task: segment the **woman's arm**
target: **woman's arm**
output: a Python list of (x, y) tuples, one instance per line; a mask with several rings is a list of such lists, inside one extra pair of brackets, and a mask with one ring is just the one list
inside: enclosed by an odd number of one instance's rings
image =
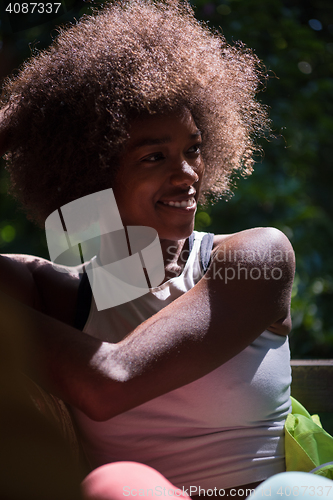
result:
[(229, 237), (216, 249), (209, 270), (195, 287), (143, 323), (117, 345), (102, 342), (31, 308), (2, 293), (0, 297), (0, 328), (10, 328), (10, 319), (15, 318), (15, 333), (25, 338), (31, 338), (38, 353), (37, 359), (30, 355), (27, 369), (31, 370), (31, 363), (37, 363), (49, 381), (49, 389), (67, 402), (77, 407), (95, 420), (105, 420), (203, 376), (227, 361), (244, 349), (266, 329), (273, 325), (277, 333), (286, 334), (289, 330), (289, 311), (291, 290), (294, 272), (294, 262), (292, 249), (288, 240), (281, 232), (266, 227), (242, 232)]

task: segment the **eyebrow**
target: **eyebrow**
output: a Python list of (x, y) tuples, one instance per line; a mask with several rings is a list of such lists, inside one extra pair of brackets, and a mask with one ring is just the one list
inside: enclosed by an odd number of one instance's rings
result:
[[(131, 149), (134, 150), (138, 149), (144, 146), (160, 145), (168, 143), (172, 141), (172, 140), (171, 136), (163, 136), (165, 137), (157, 138), (153, 138), (147, 137), (140, 140), (136, 142), (132, 145)], [(197, 130), (197, 132), (190, 134), (189, 139), (193, 140), (201, 136), (202, 135), (200, 130)]]

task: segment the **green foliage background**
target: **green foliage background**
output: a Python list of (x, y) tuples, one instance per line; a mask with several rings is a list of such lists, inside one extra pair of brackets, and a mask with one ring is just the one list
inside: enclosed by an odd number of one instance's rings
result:
[[(263, 143), (266, 155), (257, 163), (255, 171), (249, 179), (238, 179), (234, 197), (227, 201), (222, 201), (212, 207), (198, 210), (196, 229), (222, 233), (233, 232), (256, 226), (276, 226), (290, 238), (296, 252), (297, 266), (292, 304), (293, 328), (291, 343), (293, 357), (307, 358), (312, 357), (333, 358), (333, 257), (333, 228), (332, 224), (333, 202), (332, 142), (333, 126), (333, 7), (331, 0), (209, 0), (194, 0), (193, 4), (198, 18), (208, 21), (211, 26), (220, 27), (229, 42), (241, 40), (254, 49), (266, 66), (269, 76), (267, 87), (261, 98), (271, 109), (275, 138)], [(54, 26), (68, 22), (89, 11), (92, 4), (66, 1), (67, 13), (50, 22), (28, 27), (14, 33), (3, 8), (10, 2), (3, 0), (0, 4), (0, 78), (4, 77), (18, 67), (34, 48), (43, 49), (56, 34)], [(44, 233), (27, 222), (14, 201), (7, 196), (7, 177), (2, 167), (0, 178), (0, 253), (30, 253), (48, 257)]]

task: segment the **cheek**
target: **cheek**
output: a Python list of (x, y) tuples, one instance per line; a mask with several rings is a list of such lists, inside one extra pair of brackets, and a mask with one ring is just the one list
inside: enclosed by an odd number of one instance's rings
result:
[(152, 203), (154, 199), (155, 199), (160, 188), (160, 184), (156, 182), (156, 181), (151, 175), (149, 178), (141, 179), (137, 179), (130, 185), (129, 190), (131, 193), (132, 198), (135, 198), (138, 202), (143, 204)]
[(124, 213), (130, 214), (134, 216), (144, 213), (148, 213), (148, 212), (154, 205), (154, 200), (153, 195), (149, 189), (145, 188), (145, 186), (136, 184), (138, 185), (130, 185), (126, 186), (126, 189), (115, 192), (115, 196), (119, 210)]
[(114, 192), (117, 203), (128, 210), (130, 206), (132, 211), (135, 207), (139, 212), (141, 208), (154, 205), (155, 201), (158, 197), (158, 193), (161, 188), (161, 180), (152, 174), (154, 173), (149, 173), (135, 171), (135, 166), (132, 170), (124, 169), (114, 185)]

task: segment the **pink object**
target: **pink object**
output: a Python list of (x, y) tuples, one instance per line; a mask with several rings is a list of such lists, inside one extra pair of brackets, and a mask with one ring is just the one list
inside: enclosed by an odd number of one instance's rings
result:
[(82, 484), (83, 496), (84, 500), (126, 500), (127, 497), (131, 500), (135, 497), (154, 498), (154, 497), (165, 498), (170, 500), (178, 498), (190, 498), (183, 490), (178, 488), (173, 485), (161, 474), (149, 466), (134, 462), (116, 462), (110, 464), (104, 465), (91, 472), (85, 479)]

